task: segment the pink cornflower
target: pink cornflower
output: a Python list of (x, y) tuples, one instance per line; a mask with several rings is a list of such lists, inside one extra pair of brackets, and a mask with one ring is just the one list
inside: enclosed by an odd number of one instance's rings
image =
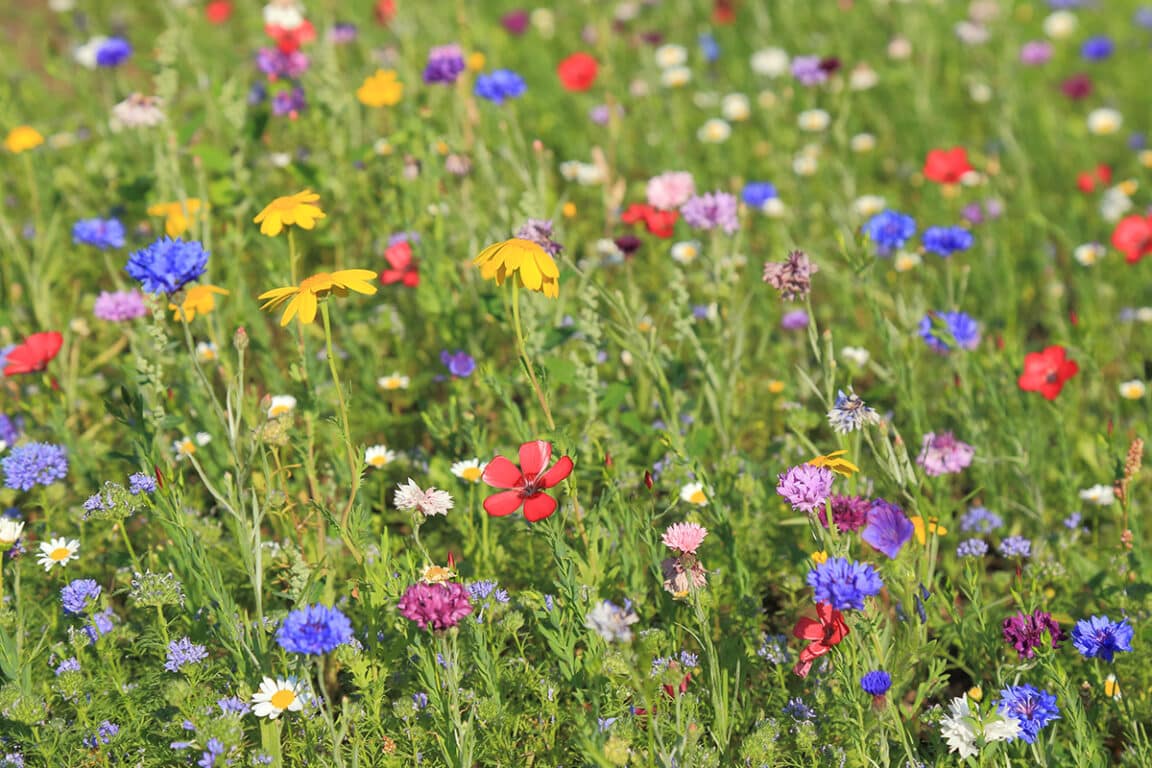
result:
[(691, 172), (666, 172), (650, 179), (647, 183), (646, 191), (648, 204), (655, 208), (665, 210), (677, 209), (695, 195), (694, 181)]
[(777, 493), (786, 499), (795, 510), (811, 513), (824, 506), (830, 494), (833, 478), (832, 472), (824, 467), (818, 467), (807, 464), (802, 464), (791, 468), (778, 476)]
[(110, 292), (102, 291), (96, 299), (93, 309), (93, 314), (99, 319), (116, 322), (123, 322), (143, 316), (148, 312), (142, 294), (135, 290)]
[(666, 546), (683, 554), (696, 554), (698, 548), (706, 537), (708, 532), (706, 528), (696, 523), (677, 523), (668, 527), (662, 536), (662, 541)]
[(430, 584), (418, 582), (407, 589), (399, 602), (398, 608), (401, 614), (416, 623), (421, 629), (444, 630), (456, 626), (459, 621), (473, 612), (473, 607), (469, 601), (467, 589), (459, 583), (449, 582)]
[(922, 451), (916, 460), (924, 469), (926, 474), (930, 476), (958, 473), (970, 465), (974, 456), (974, 450), (972, 446), (956, 439), (951, 431), (939, 434), (929, 433), (923, 437)]

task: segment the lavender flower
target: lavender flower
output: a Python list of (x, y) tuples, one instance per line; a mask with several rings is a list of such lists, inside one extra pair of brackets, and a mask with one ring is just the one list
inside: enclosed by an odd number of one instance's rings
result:
[(66, 614), (78, 615), (86, 612), (90, 605), (98, 600), (102, 590), (98, 583), (92, 579), (76, 579), (61, 589), (61, 603)]
[(189, 665), (196, 665), (208, 657), (206, 646), (193, 643), (187, 636), (170, 642), (167, 647), (167, 658), (164, 667), (168, 672), (176, 672)]
[(739, 229), (738, 208), (738, 201), (733, 195), (722, 192), (716, 192), (692, 196), (680, 209), (686, 223), (695, 229), (709, 230), (719, 227), (729, 234), (733, 234)]
[(795, 331), (804, 329), (808, 326), (810, 319), (806, 311), (801, 309), (797, 309), (784, 314), (781, 319), (781, 327), (785, 330)]
[(94, 302), (93, 313), (98, 319), (114, 322), (123, 322), (144, 316), (149, 313), (142, 294), (136, 290), (110, 292), (102, 291)]
[(551, 220), (530, 219), (515, 233), (515, 237), (533, 242), (539, 245), (550, 255), (554, 257), (560, 254), (563, 250), (563, 246), (552, 239), (553, 225)]
[(914, 529), (913, 525), (900, 508), (882, 499), (877, 499), (873, 503), (868, 515), (868, 525), (861, 534), (861, 538), (875, 549), (885, 554), (891, 559), (895, 559), (903, 545), (911, 539)]
[(441, 46), (433, 47), (429, 52), (427, 63), (423, 73), (423, 81), (428, 84), (438, 83), (451, 85), (465, 69), (465, 63), (461, 47), (457, 43)]
[(964, 541), (959, 544), (956, 551), (958, 557), (981, 557), (988, 553), (988, 544), (981, 539), (973, 538)]
[(1031, 540), (1017, 535), (1008, 537), (1002, 541), (999, 547), (1000, 554), (1004, 557), (1020, 557), (1022, 558), (1031, 556)]
[(66, 449), (62, 446), (36, 442), (14, 447), (0, 463), (4, 473), (4, 486), (10, 489), (28, 492), (38, 485), (46, 487), (65, 477), (69, 467)]
[(828, 81), (828, 73), (822, 65), (822, 59), (818, 56), (797, 56), (792, 59), (791, 66), (791, 73), (800, 83), (806, 86), (813, 86)]
[(778, 476), (777, 493), (788, 501), (795, 510), (811, 513), (824, 505), (831, 491), (833, 475), (828, 468), (802, 464), (791, 468)]
[(957, 473), (968, 467), (972, 461), (975, 452), (972, 446), (956, 439), (951, 431), (938, 434), (929, 433), (923, 437), (922, 450), (916, 461), (923, 467), (927, 475), (934, 476)]
[(1004, 525), (1000, 516), (982, 507), (972, 507), (961, 516), (959, 523), (960, 529), (965, 532), (990, 533)]

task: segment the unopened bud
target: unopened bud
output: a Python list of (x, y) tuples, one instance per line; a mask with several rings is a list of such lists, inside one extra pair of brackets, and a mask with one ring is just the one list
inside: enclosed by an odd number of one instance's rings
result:
[(249, 344), (249, 337), (244, 327), (240, 326), (236, 330), (233, 337), (233, 346), (238, 352), (242, 352), (248, 348)]
[(646, 470), (644, 474), (644, 483), (646, 487), (650, 490), (654, 487), (654, 481), (651, 472)]

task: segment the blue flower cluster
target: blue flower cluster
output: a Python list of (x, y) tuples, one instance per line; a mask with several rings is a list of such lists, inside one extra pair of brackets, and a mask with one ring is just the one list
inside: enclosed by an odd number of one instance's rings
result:
[(105, 219), (94, 218), (77, 221), (73, 226), (72, 231), (73, 243), (79, 245), (88, 245), (102, 250), (106, 250), (122, 248), (125, 243), (125, 231), (121, 222), (115, 218)]
[(208, 654), (206, 646), (193, 643), (188, 636), (172, 641), (168, 644), (166, 660), (164, 667), (168, 672), (176, 672), (189, 665), (195, 665), (207, 658)]
[(474, 91), (477, 96), (497, 104), (502, 104), (505, 100), (518, 98), (527, 91), (526, 83), (520, 75), (513, 71), (500, 68), (487, 75), (481, 75), (476, 78)]
[(174, 293), (205, 273), (209, 254), (198, 241), (189, 241), (162, 237), (149, 245), (131, 254), (125, 271), (133, 278), (141, 282), (143, 289), (150, 293)]
[(76, 615), (86, 612), (90, 605), (99, 599), (102, 589), (94, 579), (76, 579), (61, 589), (61, 601), (64, 611), (69, 614)]
[(10, 489), (28, 491), (39, 485), (48, 486), (66, 476), (69, 468), (66, 449), (62, 446), (36, 442), (32, 442), (14, 448), (0, 463), (4, 473), (4, 486)]
[(876, 595), (884, 587), (879, 575), (870, 564), (850, 561), (842, 557), (832, 557), (812, 569), (807, 576), (807, 582), (814, 590), (816, 603), (829, 603), (838, 610), (856, 609), (863, 610), (865, 598)]
[(979, 327), (974, 319), (966, 313), (959, 311), (952, 312), (930, 312), (923, 317), (918, 328), (919, 334), (932, 349), (943, 354), (953, 350), (953, 344), (961, 349), (968, 350), (974, 349), (979, 345), (980, 337)]
[(276, 634), (276, 639), (280, 646), (289, 652), (318, 655), (327, 653), (350, 641), (353, 636), (353, 628), (349, 619), (339, 609), (318, 604), (291, 611), (284, 620)]

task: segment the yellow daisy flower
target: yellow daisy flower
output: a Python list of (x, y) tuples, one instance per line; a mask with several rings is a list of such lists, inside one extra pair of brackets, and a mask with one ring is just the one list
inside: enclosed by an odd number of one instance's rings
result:
[(373, 107), (393, 106), (401, 101), (403, 90), (403, 83), (397, 81), (397, 75), (396, 71), (378, 69), (374, 74), (366, 78), (361, 87), (356, 90), (357, 99), (366, 106)]
[(473, 263), (478, 266), (484, 279), (494, 279), (498, 286), (515, 273), (519, 275), (521, 284), (528, 290), (539, 292), (550, 298), (558, 298), (558, 286), (559, 270), (553, 258), (538, 244), (528, 240), (515, 238), (490, 245), (481, 251)]
[(467, 58), (466, 63), (469, 70), (473, 72), (479, 72), (483, 70), (486, 63), (486, 58), (484, 53), (476, 51), (470, 54)]
[(318, 273), (301, 281), (299, 285), (274, 289), (261, 294), (258, 299), (266, 302), (260, 309), (273, 309), (287, 301), (288, 305), (281, 319), (281, 326), (286, 326), (297, 314), (301, 323), (309, 324), (315, 321), (319, 300), (333, 293), (338, 296), (346, 296), (350, 290), (367, 295), (376, 294), (377, 288), (368, 281), (376, 279), (378, 273), (363, 269), (337, 270), (332, 273)]
[(41, 145), (44, 141), (43, 136), (35, 129), (29, 126), (24, 125), (13, 128), (7, 135), (4, 141), (5, 149), (14, 154), (18, 154)]
[(185, 201), (180, 201), (156, 204), (149, 207), (147, 211), (149, 215), (165, 217), (165, 232), (170, 237), (178, 237), (188, 230), (192, 218), (203, 208), (208, 207), (203, 205), (202, 201), (196, 198), (190, 198)]
[(847, 451), (843, 450), (839, 450), (826, 455), (818, 456), (808, 462), (809, 465), (820, 467), (825, 467), (831, 471), (844, 477), (849, 477), (856, 472), (860, 471), (859, 467), (841, 456)]
[(173, 311), (173, 320), (180, 320), (182, 316), (189, 322), (193, 320), (197, 314), (207, 314), (213, 311), (215, 307), (215, 295), (228, 295), (229, 291), (212, 285), (197, 285), (186, 289), (184, 301), (178, 306), (170, 302), (168, 308)]
[(307, 230), (314, 229), (316, 220), (326, 217), (324, 213), (315, 203), (319, 200), (319, 195), (306, 188), (305, 190), (288, 196), (276, 198), (270, 203), (253, 219), (254, 223), (261, 224), (260, 233), (274, 238), (288, 225), (295, 225)]

